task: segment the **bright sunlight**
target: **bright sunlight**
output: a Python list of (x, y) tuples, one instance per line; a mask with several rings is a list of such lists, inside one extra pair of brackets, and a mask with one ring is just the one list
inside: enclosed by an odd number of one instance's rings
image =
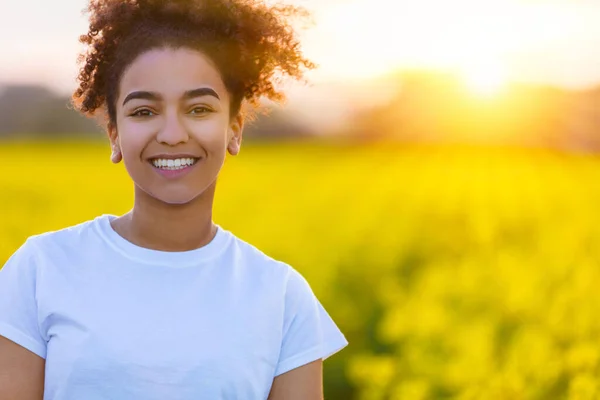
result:
[(533, 49), (542, 48), (552, 41), (577, 29), (576, 19), (565, 17), (561, 7), (547, 2), (528, 3), (516, 0), (491, 0), (487, 1), (459, 0), (450, 2), (443, 0), (424, 0), (420, 1), (396, 0), (392, 11), (387, 0), (355, 0), (337, 4), (322, 12), (319, 19), (323, 29), (314, 41), (335, 43), (335, 62), (327, 63), (327, 73), (334, 77), (357, 78), (368, 78), (407, 68), (414, 69), (422, 68), (453, 72), (461, 76), (469, 90), (478, 95), (491, 96), (497, 94), (512, 80), (518, 77), (522, 66), (536, 61)]
[(463, 81), (468, 90), (475, 95), (485, 97), (493, 97), (501, 93), (505, 88), (509, 82), (509, 78), (505, 70), (499, 62), (498, 64), (479, 64), (464, 68), (460, 74)]

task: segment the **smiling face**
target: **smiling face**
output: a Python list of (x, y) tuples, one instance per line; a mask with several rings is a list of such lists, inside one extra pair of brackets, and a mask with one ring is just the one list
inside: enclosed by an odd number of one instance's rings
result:
[(214, 184), (224, 162), (227, 150), (232, 156), (239, 153), (243, 123), (241, 116), (230, 117), (230, 96), (215, 65), (201, 52), (185, 48), (172, 49), (162, 48), (149, 50), (135, 59), (123, 73), (116, 102), (116, 127), (109, 127), (109, 135), (113, 152), (112, 160), (117, 163), (122, 159), (129, 174), (136, 185), (136, 189), (165, 203), (174, 204), (188, 203), (203, 193)]

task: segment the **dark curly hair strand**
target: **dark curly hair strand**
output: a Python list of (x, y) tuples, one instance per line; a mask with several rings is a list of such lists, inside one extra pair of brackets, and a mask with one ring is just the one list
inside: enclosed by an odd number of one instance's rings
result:
[(316, 65), (303, 56), (288, 17), (309, 15), (305, 9), (289, 5), (277, 5), (269, 6), (256, 0), (91, 0), (85, 11), (90, 12), (90, 23), (88, 33), (79, 37), (81, 42), (87, 45), (87, 51), (78, 56), (78, 63), (83, 63), (77, 79), (79, 86), (72, 95), (71, 103), (79, 111), (89, 117), (96, 116), (96, 110), (101, 109), (107, 114), (109, 126), (116, 126), (116, 101), (121, 77), (125, 69), (136, 57), (153, 48), (174, 48), (185, 47), (201, 51), (212, 60), (221, 74), (224, 83), (231, 96), (231, 118), (241, 112), (242, 103), (246, 101), (250, 106), (258, 106), (260, 97), (264, 96), (274, 101), (282, 101), (286, 97), (274, 87), (284, 75), (297, 79), (303, 79), (304, 69), (312, 69)]

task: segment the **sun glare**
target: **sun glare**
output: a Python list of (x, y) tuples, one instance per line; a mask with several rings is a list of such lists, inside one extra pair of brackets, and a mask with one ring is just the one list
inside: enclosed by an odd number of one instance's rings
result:
[(500, 64), (490, 65), (485, 65), (485, 64), (470, 68), (465, 68), (461, 73), (461, 77), (465, 85), (470, 92), (476, 95), (484, 97), (492, 97), (498, 95), (507, 85), (510, 78)]
[(534, 54), (536, 49), (545, 48), (561, 40), (562, 30), (572, 31), (576, 26), (576, 21), (565, 17), (561, 7), (551, 7), (546, 3), (526, 4), (519, 0), (458, 0), (454, 2), (443, 0), (422, 0), (416, 3), (405, 0), (349, 0), (323, 10), (320, 30), (312, 38), (316, 48), (328, 49), (316, 57), (327, 61), (322, 66), (329, 75), (336, 78), (353, 79), (372, 77), (401, 69), (431, 69), (446, 72), (458, 72), (469, 89), (475, 94), (487, 96), (497, 94), (514, 78), (519, 76), (520, 56)]

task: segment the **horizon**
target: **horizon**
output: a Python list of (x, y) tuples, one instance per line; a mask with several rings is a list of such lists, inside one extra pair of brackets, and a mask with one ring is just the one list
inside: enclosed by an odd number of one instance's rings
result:
[[(286, 107), (312, 123), (325, 128), (338, 125), (340, 119), (352, 112), (357, 104), (371, 106), (383, 103), (399, 88), (390, 76), (408, 71), (427, 71), (455, 75), (469, 91), (483, 100), (498, 98), (513, 85), (540, 85), (578, 91), (600, 86), (600, 37), (600, 1), (584, 0), (574, 3), (564, 0), (478, 0), (460, 0), (450, 3), (439, 0), (398, 0), (391, 6), (387, 0), (289, 0), (284, 2), (300, 5), (312, 12), (313, 26), (298, 32), (305, 55), (319, 65), (317, 69), (306, 73), (307, 85), (292, 81), (283, 88), (287, 97)], [(41, 85), (61, 96), (70, 96), (76, 87), (77, 56), (84, 48), (78, 41), (78, 36), (87, 32), (88, 18), (81, 13), (87, 0), (73, 0), (51, 3), (40, 0), (25, 0), (10, 4), (8, 12), (0, 15), (0, 35), (19, 39), (0, 41), (0, 53), (6, 56), (0, 66), (0, 86), (15, 84)]]

